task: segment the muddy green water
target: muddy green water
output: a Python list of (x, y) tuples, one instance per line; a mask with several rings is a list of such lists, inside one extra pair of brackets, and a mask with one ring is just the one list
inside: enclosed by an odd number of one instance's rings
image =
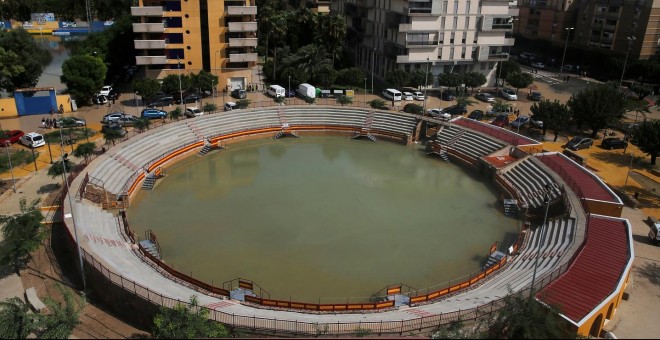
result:
[(212, 153), (203, 158), (195, 155), (167, 170), (167, 176), (151, 191), (140, 192), (128, 212), (131, 226), (141, 235), (149, 228), (155, 232), (162, 248), (165, 261), (181, 271), (214, 285), (239, 277), (252, 280), (269, 292), (272, 298), (328, 303), (352, 297), (368, 297), (390, 284), (403, 283), (419, 289), (442, 284), (479, 270), (483, 258), (494, 241), (512, 242), (518, 232), (518, 221), (504, 216), (496, 193), (490, 186), (456, 165), (425, 156), (418, 146), (404, 146), (387, 142), (355, 141), (340, 137), (305, 137), (300, 139), (254, 140), (230, 145), (229, 149)]

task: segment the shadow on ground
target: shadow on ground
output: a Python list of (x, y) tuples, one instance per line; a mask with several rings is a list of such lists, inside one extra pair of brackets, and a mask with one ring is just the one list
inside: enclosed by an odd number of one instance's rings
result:
[(40, 187), (37, 191), (38, 194), (44, 194), (53, 192), (57, 190), (60, 190), (60, 184), (58, 183), (50, 183), (52, 184), (47, 184)]
[(643, 266), (636, 268), (637, 272), (650, 281), (653, 285), (660, 285), (660, 268), (657, 263), (652, 263), (648, 262)]

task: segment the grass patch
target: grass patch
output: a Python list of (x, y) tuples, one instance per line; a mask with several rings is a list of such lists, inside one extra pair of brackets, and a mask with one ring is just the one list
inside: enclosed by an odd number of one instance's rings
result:
[[(35, 151), (34, 158), (31, 151), (23, 150), (18, 150), (9, 148), (9, 156), (11, 159), (12, 168), (20, 167), (26, 164), (33, 163), (36, 156), (38, 158), (39, 153)], [(9, 163), (9, 159), (7, 155), (7, 150), (2, 150), (2, 155), (0, 155), (0, 173), (8, 172), (10, 170)]]

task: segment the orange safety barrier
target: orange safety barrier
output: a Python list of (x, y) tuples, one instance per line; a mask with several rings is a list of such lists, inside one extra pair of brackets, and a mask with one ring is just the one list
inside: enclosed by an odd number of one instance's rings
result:
[(353, 304), (316, 304), (279, 300), (267, 299), (246, 295), (244, 301), (256, 304), (266, 306), (284, 308), (299, 309), (317, 311), (326, 311), (369, 310), (380, 309), (392, 307), (395, 305), (395, 301), (388, 301), (379, 303)]

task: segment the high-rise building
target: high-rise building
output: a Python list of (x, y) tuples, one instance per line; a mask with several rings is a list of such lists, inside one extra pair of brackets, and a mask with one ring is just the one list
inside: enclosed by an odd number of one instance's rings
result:
[(219, 77), (218, 84), (213, 84), (219, 91), (240, 88), (244, 89), (250, 84), (258, 83), (259, 79), (253, 79), (253, 69), (257, 61), (257, 29), (255, 0), (137, 0), (137, 6), (131, 7), (131, 15), (139, 18), (139, 22), (133, 24), (135, 50), (137, 51), (136, 64), (145, 66), (147, 76), (161, 79), (169, 74), (184, 73), (196, 73), (203, 69)]
[(657, 32), (660, 27), (660, 0), (575, 0), (571, 1), (547, 0), (519, 0), (520, 15), (516, 23), (515, 33), (532, 38), (543, 38), (563, 44), (568, 34), (566, 28), (572, 28), (569, 38), (569, 43), (573, 46), (612, 50), (626, 54), (630, 47), (630, 57), (637, 59), (647, 59), (660, 54), (658, 36)]
[[(356, 62), (368, 72), (373, 72), (378, 77), (384, 77), (387, 72), (396, 69), (410, 70), (419, 69), (425, 71), (428, 65), (430, 71), (435, 75), (443, 73), (475, 71), (485, 73), (490, 81), (494, 81), (493, 70), (497, 63), (508, 59), (508, 52), (514, 41), (512, 35), (513, 19), (518, 16), (518, 9), (508, 0), (339, 0), (332, 3), (331, 10), (344, 15), (347, 20), (347, 45), (355, 52)], [(437, 76), (428, 82), (437, 84)]]

